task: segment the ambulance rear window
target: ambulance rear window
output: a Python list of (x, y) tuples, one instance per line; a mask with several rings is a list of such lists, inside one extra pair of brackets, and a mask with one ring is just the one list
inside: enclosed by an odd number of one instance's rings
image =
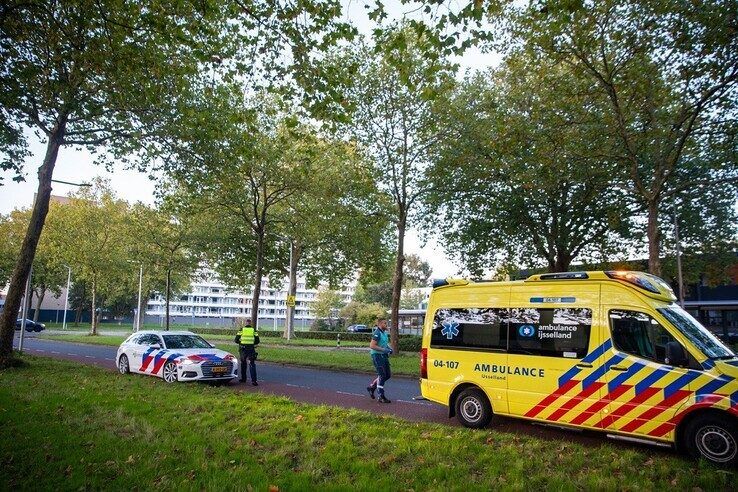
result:
[(505, 350), (507, 345), (506, 324), (505, 320), (506, 310), (491, 308), (448, 308), (438, 310), (435, 315), (431, 341), (431, 346), (435, 348), (460, 348), (498, 350)]

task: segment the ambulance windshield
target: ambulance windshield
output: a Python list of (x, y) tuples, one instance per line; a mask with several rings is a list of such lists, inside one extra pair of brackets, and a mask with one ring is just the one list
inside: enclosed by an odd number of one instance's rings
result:
[(657, 310), (676, 328), (696, 346), (703, 354), (712, 359), (730, 359), (736, 357), (736, 354), (723, 344), (718, 338), (705, 328), (687, 312), (677, 305), (673, 305), (667, 308), (661, 308)]

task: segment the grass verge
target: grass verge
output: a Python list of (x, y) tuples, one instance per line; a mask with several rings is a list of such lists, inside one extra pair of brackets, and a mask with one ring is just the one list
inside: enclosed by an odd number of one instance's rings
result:
[(389, 489), (426, 490), (472, 489), (597, 490), (673, 489), (680, 490), (733, 490), (735, 474), (716, 471), (712, 466), (645, 449), (616, 447), (603, 440), (603, 445), (587, 446), (492, 430), (476, 431), (433, 424), (413, 423), (354, 410), (299, 404), (284, 398), (191, 384), (169, 385), (155, 378), (117, 376), (108, 371), (63, 361), (26, 357), (31, 367), (0, 371), (0, 458), (5, 486), (10, 490), (149, 489), (210, 490), (264, 490), (274, 487), (284, 490), (385, 490)]
[[(368, 353), (345, 350), (318, 350), (319, 347), (309, 348), (305, 346), (268, 346), (269, 339), (265, 338), (262, 345), (258, 347), (259, 361), (317, 367), (329, 369), (354, 370), (371, 373), (373, 369)], [(119, 346), (127, 336), (107, 335), (90, 336), (86, 335), (43, 335), (38, 338), (70, 342), (114, 346)], [(415, 377), (419, 375), (419, 357), (415, 352), (392, 357), (391, 361), (393, 374)], [(204, 338), (212, 341), (218, 348), (236, 354), (238, 350), (231, 337), (224, 339), (208, 335)]]

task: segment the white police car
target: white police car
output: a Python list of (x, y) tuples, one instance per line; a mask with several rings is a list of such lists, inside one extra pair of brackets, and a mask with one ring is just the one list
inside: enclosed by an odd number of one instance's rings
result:
[(131, 372), (157, 376), (169, 383), (177, 381), (199, 381), (228, 382), (238, 377), (238, 359), (231, 354), (218, 349), (198, 335), (185, 331), (140, 331), (129, 336), (120, 346), (117, 352), (116, 361), (119, 372), (125, 374)]

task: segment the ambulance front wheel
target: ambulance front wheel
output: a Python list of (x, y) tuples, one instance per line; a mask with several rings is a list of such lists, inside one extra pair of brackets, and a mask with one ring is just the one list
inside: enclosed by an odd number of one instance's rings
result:
[(738, 467), (738, 422), (728, 416), (714, 413), (696, 416), (687, 426), (684, 435), (686, 448), (691, 455), (696, 458), (703, 458), (719, 466), (726, 467)]
[(486, 396), (481, 390), (474, 388), (470, 388), (461, 392), (455, 403), (455, 408), (457, 417), (461, 424), (470, 428), (483, 428), (489, 423), (492, 417), (492, 408)]

